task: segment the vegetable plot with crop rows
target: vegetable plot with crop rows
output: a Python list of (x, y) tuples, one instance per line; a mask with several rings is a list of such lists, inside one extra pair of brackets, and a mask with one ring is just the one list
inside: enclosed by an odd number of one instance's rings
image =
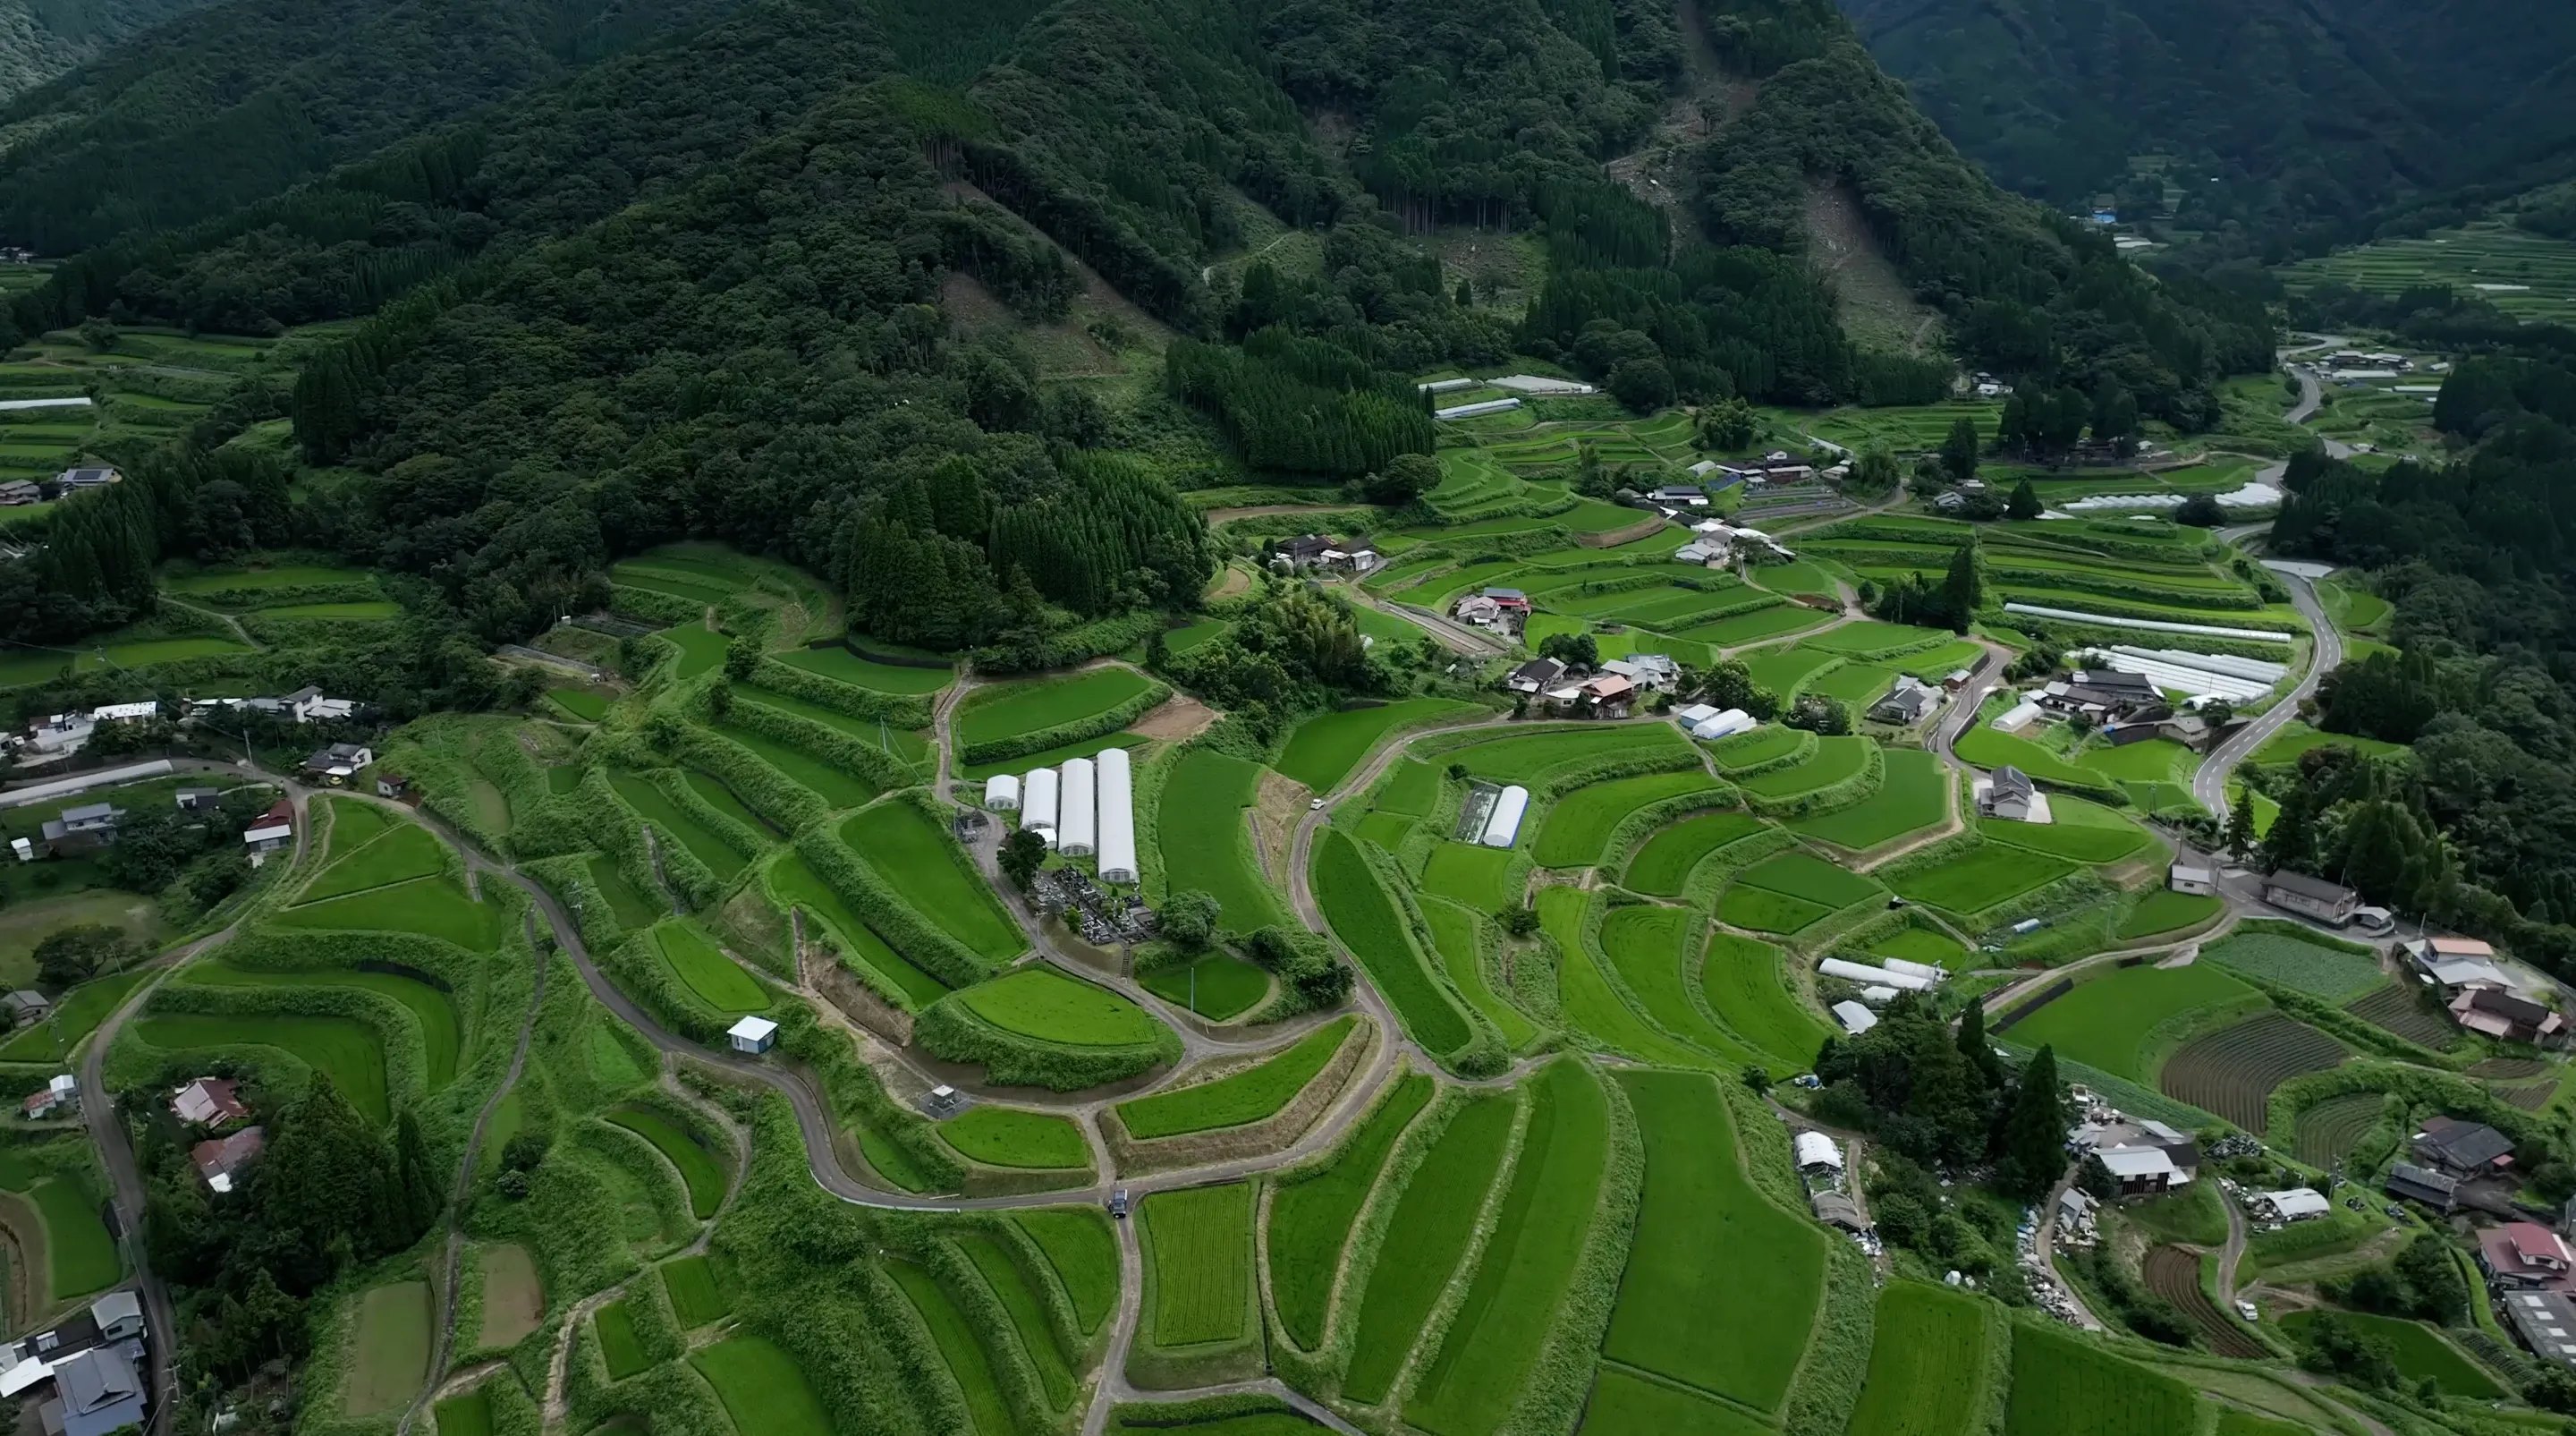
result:
[(2251, 1132), (2263, 1132), (2268, 1122), (2268, 1104), (2272, 1091), (2290, 1078), (2339, 1065), (2346, 1053), (2332, 1038), (2287, 1017), (2272, 1012), (2199, 1037), (2175, 1052), (2163, 1068), (2159, 1083), (2165, 1094), (2213, 1113)]

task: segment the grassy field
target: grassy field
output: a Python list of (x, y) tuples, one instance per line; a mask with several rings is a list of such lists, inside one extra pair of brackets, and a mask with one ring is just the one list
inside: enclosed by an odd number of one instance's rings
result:
[(713, 1258), (705, 1255), (688, 1255), (670, 1259), (659, 1267), (666, 1293), (683, 1329), (705, 1326), (730, 1314), (733, 1306), (724, 1278)]
[(487, 1390), (482, 1386), (477, 1386), (460, 1395), (439, 1400), (433, 1405), (432, 1416), (436, 1436), (492, 1436), (492, 1418)]
[(107, 643), (68, 657), (58, 653), (16, 653), (0, 659), (0, 688), (39, 684), (58, 677), (67, 666), (75, 673), (93, 672), (111, 665), (119, 669), (137, 669), (189, 659), (254, 652), (247, 645), (225, 638), (200, 636), (179, 638), (133, 640)]
[(1384, 737), (1400, 728), (1466, 720), (1481, 711), (1472, 705), (1441, 699), (1413, 699), (1372, 707), (1325, 714), (1304, 721), (1292, 732), (1276, 766), (1281, 773), (1319, 794), (1331, 791)]
[(1712, 932), (1700, 970), (1700, 988), (1709, 1007), (1730, 1031), (1786, 1072), (1802, 1070), (1811, 1065), (1830, 1028), (1792, 995), (1786, 984), (1782, 954), (1771, 945), (1730, 933)]
[(1007, 961), (1028, 950), (1028, 941), (947, 829), (907, 801), (880, 803), (844, 823), (841, 838), (923, 914), (977, 954), (996, 962)]
[(1805, 1350), (1824, 1275), (1824, 1236), (1812, 1223), (1772, 1206), (1741, 1170), (1731, 1117), (1714, 1078), (1707, 1075), (1629, 1070), (1616, 1076), (1634, 1108), (1646, 1149), (1646, 1184), (1633, 1246), (1654, 1259), (1629, 1263), (1602, 1349), (1606, 1358), (1768, 1411), (1778, 1411)]
[(992, 1166), (1031, 1169), (1061, 1169), (1088, 1168), (1092, 1161), (1090, 1148), (1080, 1129), (1069, 1119), (1053, 1114), (981, 1104), (937, 1127), (944, 1141), (969, 1159)]
[(1962, 915), (1975, 914), (2072, 874), (2071, 864), (2021, 849), (1989, 844), (1940, 864), (1894, 877), (1893, 890), (1909, 900)]
[(1591, 1226), (1609, 1151), (1608, 1097), (1587, 1063), (1567, 1059), (1555, 1063), (1528, 1085), (1531, 1115), (1506, 1194), (1473, 1278), (1438, 1348), (1403, 1405), (1406, 1421), (1441, 1436), (1469, 1436), (1498, 1429), (1539, 1357)]
[(764, 1010), (770, 1006), (769, 993), (748, 972), (724, 956), (692, 921), (674, 918), (655, 927), (651, 936), (664, 962), (693, 995), (716, 1012), (729, 1016)]
[(1661, 897), (1680, 897), (1691, 873), (1707, 855), (1724, 846), (1765, 830), (1765, 823), (1743, 812), (1719, 812), (1692, 816), (1658, 831), (1641, 846), (1626, 871), (1624, 885), (1636, 892)]
[(2164, 1436), (2196, 1429), (2196, 1397), (2186, 1384), (2123, 1359), (2072, 1334), (2033, 1323), (2019, 1323), (2013, 1330), (2012, 1381), (2003, 1436)]
[(378, 1035), (367, 1023), (337, 1016), (160, 1014), (146, 1016), (133, 1023), (137, 1036), (148, 1045), (172, 1052), (242, 1045), (274, 1048), (329, 1076), (337, 1089), (361, 1116), (380, 1126), (392, 1120), (384, 1058)]
[(77, 987), (58, 1000), (51, 1018), (17, 1033), (0, 1046), (0, 1061), (46, 1063), (60, 1062), (107, 1017), (148, 973), (137, 970), (108, 976)]
[[(2445, 1395), (2489, 1402), (2506, 1394), (2495, 1380), (2424, 1323), (2359, 1312), (2337, 1312), (2339, 1317), (2359, 1328), (2364, 1336), (2386, 1341), (2392, 1349), (2399, 1374), (2408, 1384), (2428, 1378), (2437, 1382)], [(2282, 1329), (2304, 1342), (2319, 1313), (2299, 1310), (2281, 1318)]]
[(1147, 1336), (1152, 1345), (1166, 1349), (1241, 1340), (1251, 1322), (1253, 1185), (1246, 1181), (1152, 1193), (1139, 1206), (1137, 1218), (1147, 1254), (1147, 1275), (1153, 1294)]
[(119, 1249), (100, 1217), (101, 1204), (77, 1182), (58, 1176), (35, 1181), (26, 1193), (44, 1224), (46, 1256), (53, 1299), (62, 1301), (99, 1291), (117, 1282), (123, 1270)]
[(1792, 830), (1852, 851), (1863, 851), (1940, 823), (1948, 810), (1951, 775), (1936, 755), (1921, 749), (1890, 749), (1883, 754), (1884, 776), (1877, 792), (1858, 803), (1829, 813), (1800, 817), (1787, 824)]
[(1799, 750), (1811, 741), (1813, 736), (1802, 730), (1779, 725), (1763, 725), (1752, 730), (1724, 738), (1710, 745), (1709, 751), (1720, 770), (1731, 774), (1780, 759)]
[(1311, 1352), (1321, 1345), (1340, 1256), (1363, 1206), (1402, 1131), (1431, 1099), (1433, 1080), (1415, 1072), (1400, 1079), (1328, 1163), (1309, 1174), (1279, 1181), (1271, 1201), (1266, 1248), (1272, 1299), (1290, 1339)]
[(1095, 1205), (1017, 1211), (1009, 1218), (1040, 1248), (1073, 1307), (1078, 1324), (1087, 1332), (1097, 1331), (1116, 1303), (1120, 1283), (1118, 1247), (1106, 1215)]
[(428, 1283), (407, 1280), (369, 1288), (360, 1300), (355, 1346), (343, 1389), (343, 1408), (349, 1416), (376, 1415), (393, 1411), (408, 1403), (426, 1379), (431, 1351), (432, 1300)]
[(608, 1302), (595, 1310), (593, 1317), (593, 1326), (608, 1374), (612, 1380), (622, 1379), (646, 1368), (649, 1364), (635, 1331), (632, 1315), (623, 1300)]
[(426, 829), (406, 822), (335, 859), (301, 892), (298, 901), (309, 902), (373, 889), (437, 874), (445, 869), (446, 846)]
[(649, 927), (663, 916), (669, 915), (667, 905), (657, 905), (626, 879), (615, 859), (603, 854), (591, 854), (584, 864), (593, 884), (608, 903), (612, 914), (621, 928), (634, 931)]
[(1154, 1043), (1163, 1028), (1143, 1009), (1123, 996), (1067, 975), (1048, 965), (1027, 966), (963, 991), (960, 999), (975, 1015), (996, 1026), (1033, 1039), (1078, 1047), (1115, 1047)]
[(1480, 912), (1497, 912), (1519, 905), (1519, 895), (1510, 880), (1516, 859), (1514, 851), (1475, 844), (1443, 841), (1433, 846), (1418, 886), (1422, 893), (1449, 899)]
[(1313, 880), (1315, 899), (1336, 937), (1351, 951), (1387, 999), (1409, 1033), (1429, 1051), (1446, 1055), (1465, 1045), (1473, 1034), (1469, 1024), (1432, 978), (1400, 914), (1349, 836), (1337, 829), (1326, 829), (1315, 849)]
[(396, 973), (341, 969), (281, 972), (240, 969), (218, 960), (198, 962), (187, 969), (183, 980), (192, 985), (279, 988), (340, 987), (370, 992), (391, 999), (410, 1013), (423, 1039), (426, 1088), (433, 1092), (444, 1089), (454, 1078), (463, 1041), (458, 1016), (450, 996), (425, 983)]
[(1354, 1353), (1342, 1390), (1348, 1399), (1367, 1406), (1383, 1402), (1435, 1303), (1461, 1261), (1509, 1141), (1517, 1105), (1508, 1094), (1484, 1094), (1468, 1099), (1412, 1176), (1399, 1199), (1380, 1250), (1384, 1254), (1369, 1273), (1360, 1301)]
[(321, 901), (304, 903), (283, 910), (271, 920), (280, 926), (329, 930), (386, 930), (412, 932), (446, 941), (471, 951), (489, 953), (498, 949), (504, 938), (502, 912), (496, 907), (476, 902), (454, 879), (441, 875)]
[(1986, 1332), (1983, 1309), (1976, 1298), (1943, 1287), (1908, 1281), (1889, 1284), (1880, 1297), (1870, 1363), (1847, 1436), (1965, 1436), (1972, 1428), (1985, 1365)]
[(2053, 823), (2039, 824), (1979, 819), (1974, 825), (1990, 844), (1998, 844), (2087, 864), (2110, 864), (2129, 858), (2148, 847), (2154, 838), (2143, 828), (2116, 810), (2070, 795), (2058, 794), (2050, 798)]
[(1602, 862), (1613, 831), (1632, 813), (1663, 800), (1699, 794), (1714, 794), (1720, 785), (1705, 772), (1696, 768), (1678, 772), (1650, 774), (1590, 785), (1558, 800), (1550, 810), (1532, 849), (1539, 865), (1560, 869), (1588, 867)]
[(1219, 1080), (1164, 1091), (1117, 1105), (1116, 1112), (1130, 1134), (1142, 1140), (1255, 1123), (1279, 1113), (1321, 1072), (1349, 1037), (1357, 1019), (1346, 1015), (1311, 1032), (1284, 1052)]
[(1671, 1436), (1677, 1432), (1693, 1436), (1769, 1436), (1776, 1428), (1727, 1406), (1674, 1385), (1651, 1381), (1606, 1363), (1600, 1368), (1579, 1430), (1586, 1436)]
[(1004, 685), (972, 692), (958, 711), (954, 725), (958, 743), (965, 749), (1063, 725), (1105, 713), (1137, 698), (1151, 687), (1154, 681), (1131, 669), (1105, 666), (1070, 677)]
[(1494, 1023), (1508, 1047), (1519, 1051), (1535, 1037), (1537, 1030), (1526, 1015), (1494, 991), (1485, 974), (1482, 959), (1482, 917), (1452, 902), (1428, 897), (1419, 904), (1444, 971), (1473, 1008)]
[(1165, 782), (1156, 826), (1166, 892), (1201, 890), (1215, 897), (1222, 907), (1221, 926), (1245, 934), (1283, 921), (1281, 906), (1254, 857), (1243, 811), (1255, 801), (1261, 766), (1208, 748), (1193, 748), (1179, 758)]
[(835, 1428), (810, 1382), (790, 1358), (767, 1340), (754, 1336), (738, 1336), (691, 1353), (689, 1360), (714, 1389), (738, 1431), (758, 1431), (764, 1436), (832, 1436)]
[(674, 1167), (684, 1184), (692, 1214), (701, 1221), (714, 1217), (729, 1184), (722, 1165), (690, 1132), (657, 1111), (640, 1107), (619, 1107), (604, 1114), (605, 1121), (641, 1136)]
[(1137, 979), (1140, 985), (1162, 999), (1212, 1021), (1226, 1021), (1251, 1009), (1269, 996), (1272, 986), (1269, 976), (1259, 967), (1218, 950), (1184, 964), (1160, 968)]
[(647, 777), (627, 770), (611, 769), (607, 778), (617, 796), (653, 827), (659, 837), (678, 843), (723, 881), (731, 881), (748, 864), (745, 856)]
[(2022, 1047), (2053, 1046), (2060, 1058), (2070, 1058), (2130, 1082), (2151, 1082), (2155, 1074), (2142, 1070), (2140, 1049), (2145, 1036), (2157, 1025), (2185, 1014), (2248, 999), (2254, 990), (2216, 967), (2197, 963), (2179, 968), (2131, 967), (2083, 982), (2010, 1028), (2005, 1040)]
[(870, 661), (836, 645), (828, 647), (795, 649), (771, 655), (789, 666), (864, 689), (893, 694), (922, 695), (938, 692), (955, 680), (951, 668), (901, 666)]

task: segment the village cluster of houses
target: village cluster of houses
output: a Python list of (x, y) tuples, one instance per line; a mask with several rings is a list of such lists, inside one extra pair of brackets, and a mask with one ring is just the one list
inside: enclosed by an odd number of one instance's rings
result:
[(59, 498), (81, 490), (121, 482), (123, 475), (113, 467), (74, 467), (63, 471), (50, 480), (15, 479), (0, 481), (0, 507), (26, 506)]
[(146, 1322), (138, 1292), (124, 1288), (105, 1294), (55, 1325), (0, 1348), (0, 1399), (36, 1402), (36, 1426), (47, 1436), (101, 1436), (145, 1422), (148, 1396), (141, 1369), (145, 1361)]
[[(85, 710), (44, 715), (31, 721), (24, 731), (0, 735), (0, 750), (10, 751), (21, 766), (43, 765), (73, 756), (86, 746), (102, 726), (152, 721), (163, 716), (160, 701), (149, 699), (98, 706)], [(361, 701), (327, 696), (318, 687), (309, 687), (278, 697), (234, 697), (184, 700), (183, 710), (174, 715), (182, 723), (193, 724), (225, 712), (244, 711), (273, 714), (301, 724), (323, 721), (346, 721), (363, 716), (367, 706)]]
[(1673, 556), (1674, 562), (1701, 567), (1726, 568), (1739, 559), (1762, 554), (1783, 561), (1794, 559), (1795, 553), (1759, 529), (1710, 518), (1692, 525), (1694, 538), (1677, 549)]
[[(12, 855), (22, 863), (48, 858), (71, 858), (95, 853), (117, 843), (129, 810), (106, 800), (66, 807), (40, 826), (40, 839), (21, 837), (10, 840)], [(294, 813), (290, 800), (281, 797), (245, 829), (241, 840), (254, 868), (262, 863), (267, 855), (292, 844)], [(180, 813), (212, 810), (221, 794), (212, 787), (179, 788), (173, 798)], [(0, 1009), (5, 1009), (7, 1000), (0, 997)]]
[(1528, 698), (1534, 708), (1558, 715), (1599, 718), (1626, 718), (1647, 693), (1670, 693), (1680, 684), (1680, 665), (1664, 654), (1636, 654), (1624, 659), (1608, 660), (1593, 670), (1545, 657), (1535, 658), (1513, 669), (1504, 680), (1505, 689)]
[(1284, 573), (1322, 572), (1364, 576), (1384, 565), (1384, 556), (1365, 538), (1342, 539), (1312, 533), (1278, 541), (1273, 545), (1270, 562), (1273, 568)]

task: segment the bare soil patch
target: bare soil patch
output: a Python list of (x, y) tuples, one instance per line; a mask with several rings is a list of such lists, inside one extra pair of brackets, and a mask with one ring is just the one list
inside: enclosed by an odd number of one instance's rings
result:
[(1254, 836), (1257, 854), (1267, 880), (1284, 888), (1289, 854), (1295, 828), (1310, 801), (1311, 791), (1303, 785), (1265, 767), (1260, 778), (1254, 806), (1248, 812)]
[(482, 1248), (480, 1258), (484, 1292), (478, 1347), (489, 1349), (512, 1346), (542, 1325), (545, 1305), (543, 1286), (530, 1252), (518, 1243), (503, 1243)]
[(1833, 282), (1843, 322), (1866, 346), (1900, 352), (1919, 352), (1937, 324), (1936, 316), (1916, 300), (1864, 221), (1855, 195), (1845, 185), (1820, 183), (1810, 185), (1806, 206), (1806, 228), (1811, 241), (1810, 254)]
[(1143, 715), (1128, 731), (1159, 740), (1175, 742), (1185, 741), (1212, 725), (1219, 717), (1215, 710), (1193, 698), (1176, 696)]
[(1210, 601), (1234, 597), (1248, 591), (1252, 581), (1250, 573), (1241, 567), (1228, 566), (1221, 575), (1205, 590), (1204, 597)]

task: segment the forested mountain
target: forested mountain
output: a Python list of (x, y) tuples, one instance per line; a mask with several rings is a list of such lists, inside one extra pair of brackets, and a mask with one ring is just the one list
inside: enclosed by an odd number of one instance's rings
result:
[[(1832, 291), (1805, 255), (1804, 209), (1819, 186), (1846, 190), (1921, 302), (1945, 316), (1960, 356), (2076, 402), (2109, 390), (2185, 426), (2203, 419), (2219, 376), (2269, 362), (2268, 321), (2225, 297), (2147, 281), (2099, 239), (1984, 181), (1904, 99), (1825, 0), (1731, 0), (1702, 9), (1716, 51), (1762, 98), (1685, 157), (1696, 202), (1673, 212), (1638, 201), (1603, 170), (1686, 97), (1676, 12), (1651, 0), (1517, 0), (1467, 16), (1427, 0), (1081, 0), (993, 5), (959, 17), (932, 0), (753, 0), (689, 33), (532, 83), (653, 27), (675, 32), (714, 7), (666, 3), (510, 29), (482, 79), (376, 106), (336, 77), (406, 64), (433, 41), (419, 0), (375, 14), (325, 7), (307, 28), (329, 57), (287, 66), (305, 113), (335, 115), (332, 144), (400, 127), (392, 142), (297, 184), (219, 180), (233, 160), (284, 154), (275, 143), (209, 150), (94, 124), (88, 145), (129, 144), (152, 165), (74, 164), (76, 146), (31, 150), (0, 176), (0, 213), (88, 214), (102, 238), (14, 308), (24, 332), (102, 317), (265, 334), (327, 318), (366, 320), (304, 365), (290, 397), (254, 384), (206, 443), (283, 408), (304, 461), (338, 471), (292, 512), (299, 540), (430, 579), (479, 638), (514, 639), (599, 593), (606, 560), (667, 539), (704, 535), (794, 560), (843, 586), (856, 624), (882, 637), (1034, 664), (1134, 641), (1132, 614), (1192, 602), (1209, 557), (1166, 472), (1123, 448), (1136, 431), (1090, 396), (1049, 393), (1006, 334), (970, 339), (941, 306), (966, 276), (1029, 324), (1063, 319), (1088, 268), (1170, 330), (1157, 426), (1185, 423), (1169, 400), (1201, 410), (1250, 467), (1332, 482), (1432, 449), (1433, 428), (1407, 377), (1429, 366), (1557, 356), (1640, 408), (1733, 395), (1782, 402), (1913, 402), (1947, 392), (1949, 360), (1866, 352), (1836, 325)], [(213, 93), (247, 41), (293, 28), (281, 0), (251, 0), (162, 30), (28, 99)], [(1549, 272), (1526, 314), (1477, 304), (1423, 241), (1435, 224), (1543, 230)], [(57, 634), (119, 620), (150, 597), (80, 585), (84, 608), (36, 575), (27, 621)], [(1257, 219), (1314, 233), (1321, 265), (1217, 267)], [(157, 487), (162, 550), (183, 551), (190, 468)], [(524, 93), (448, 118), (472, 89), (526, 82)], [(225, 114), (289, 104), (281, 78)], [(467, 29), (501, 14), (442, 0)], [(227, 184), (249, 202), (212, 211)]]
[[(2065, 208), (2113, 192), (2125, 214), (2161, 211), (2167, 173), (2182, 192), (2177, 224), (2201, 231), (2233, 223), (2289, 244), (2319, 245), (2412, 198), (2483, 184), (2504, 193), (2562, 173), (2576, 121), (2576, 9), (2549, 0), (2052, 0), (1842, 0), (1882, 65), (1904, 81), (1940, 128), (2002, 183)], [(2169, 155), (2167, 171), (2130, 177), (2131, 156)]]
[(529, 89), (611, 54), (704, 24), (732, 9), (731, 0), (232, 0), (150, 31), (0, 108), (0, 132), (24, 135), (0, 157), (0, 239), (51, 254), (81, 249), (139, 230), (182, 225), (276, 193), (339, 162), (364, 156), (430, 125)]
[(204, 0), (9, 0), (0, 6), (0, 100), (11, 98), (88, 60), (110, 46), (208, 2)]

